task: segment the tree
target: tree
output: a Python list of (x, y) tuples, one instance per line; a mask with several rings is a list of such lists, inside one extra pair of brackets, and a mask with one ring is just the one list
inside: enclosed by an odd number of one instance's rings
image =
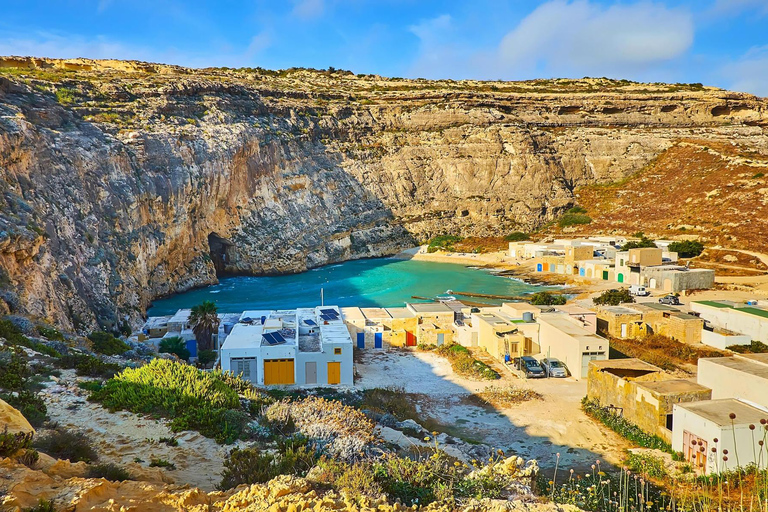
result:
[(159, 344), (159, 353), (169, 353), (174, 354), (184, 361), (188, 360), (191, 354), (189, 350), (187, 349), (185, 341), (181, 337), (175, 336), (162, 339)]
[(112, 334), (101, 331), (95, 331), (87, 336), (92, 343), (92, 345), (94, 352), (112, 356), (122, 354), (131, 349), (126, 343), (119, 339), (115, 338)]
[(217, 356), (216, 352), (212, 350), (200, 350), (198, 353), (198, 362), (205, 367), (216, 360)]
[(635, 302), (634, 298), (627, 289), (622, 288), (618, 290), (608, 290), (604, 292), (599, 296), (593, 299), (594, 304), (599, 305), (608, 305), (615, 306), (624, 303), (631, 303)]
[(647, 236), (641, 234), (640, 241), (630, 241), (622, 246), (622, 250), (626, 250), (640, 248), (655, 248), (656, 246), (655, 241), (646, 237)]
[(220, 322), (217, 313), (217, 307), (213, 301), (204, 301), (196, 306), (192, 307), (189, 320), (193, 327), (193, 331), (198, 344), (198, 350), (212, 350), (212, 337), (214, 333), (218, 331), (219, 323)]
[(533, 305), (564, 305), (566, 302), (566, 297), (562, 295), (555, 294), (545, 291), (540, 292), (536, 292), (530, 296), (530, 303)]
[(530, 240), (530, 236), (526, 233), (517, 231), (519, 232), (513, 232), (508, 235), (504, 237), (505, 241), (513, 242), (520, 241)]
[(691, 258), (699, 256), (704, 251), (704, 245), (697, 241), (685, 240), (687, 241), (674, 242), (669, 245), (668, 250), (671, 252), (676, 252), (680, 258)]

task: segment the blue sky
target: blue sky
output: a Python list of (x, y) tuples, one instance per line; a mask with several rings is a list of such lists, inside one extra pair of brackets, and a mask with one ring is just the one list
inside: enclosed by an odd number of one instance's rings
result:
[(196, 67), (213, 66), (283, 68), (298, 66), (321, 68), (334, 67), (389, 76), (437, 78), (517, 79), (596, 76), (663, 82), (696, 82), (768, 96), (768, 0), (669, 0), (663, 1), (555, 0), (545, 1), (523, 0), (228, 0), (212, 1), (182, 0), (0, 0), (0, 55), (137, 59)]

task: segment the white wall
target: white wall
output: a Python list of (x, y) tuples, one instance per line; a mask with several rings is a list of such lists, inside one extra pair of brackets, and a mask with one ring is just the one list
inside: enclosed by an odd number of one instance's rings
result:
[(749, 345), (751, 342), (751, 337), (746, 335), (725, 335), (702, 329), (702, 343), (722, 350), (729, 346), (736, 345)]
[(689, 304), (693, 311), (699, 312), (701, 317), (714, 325), (731, 331), (750, 336), (752, 340), (757, 340), (768, 344), (768, 318), (762, 317), (748, 313), (741, 312), (737, 309), (729, 308), (719, 308), (693, 302)]
[[(737, 452), (740, 465), (744, 467), (756, 461), (754, 455), (755, 451), (759, 454), (759, 447), (756, 442), (761, 438), (761, 434), (754, 434), (747, 425), (721, 426), (677, 405), (673, 405), (673, 424), (672, 449), (679, 452), (683, 452), (683, 445), (684, 431), (688, 431), (707, 442), (707, 464), (704, 469), (707, 474), (714, 473), (724, 469), (729, 470), (735, 469)], [(728, 461), (724, 463), (722, 459), (724, 450), (728, 450)], [(716, 454), (711, 451), (713, 447), (717, 448)], [(716, 444), (713, 439), (719, 439)], [(765, 453), (762, 460), (765, 461)]]
[(768, 407), (768, 379), (717, 364), (711, 359), (703, 358), (698, 360), (698, 368), (697, 383), (712, 389), (712, 399), (734, 398), (757, 404), (763, 407)]

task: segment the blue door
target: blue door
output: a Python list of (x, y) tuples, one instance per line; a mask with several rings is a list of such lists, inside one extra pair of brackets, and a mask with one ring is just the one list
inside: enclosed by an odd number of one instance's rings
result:
[(364, 349), (365, 347), (365, 333), (361, 332), (357, 333), (357, 348), (360, 349)]
[(579, 271), (579, 275), (583, 277), (584, 275), (585, 277), (585, 268), (580, 268)]
[(437, 336), (437, 346), (442, 346), (444, 343), (444, 333), (438, 333)]
[(190, 357), (197, 357), (197, 343), (196, 339), (191, 339), (193, 340), (187, 340), (186, 343), (187, 350), (190, 352)]
[(536, 265), (536, 268), (537, 272), (542, 272), (542, 264), (540, 263)]
[(383, 348), (383, 333), (378, 332), (374, 334), (375, 338), (374, 339), (374, 346), (377, 350)]

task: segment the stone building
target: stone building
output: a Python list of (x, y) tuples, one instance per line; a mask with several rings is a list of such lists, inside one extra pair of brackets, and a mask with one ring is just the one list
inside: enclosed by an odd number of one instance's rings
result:
[(649, 433), (671, 442), (674, 425), (673, 408), (675, 404), (707, 400), (711, 399), (711, 389), (692, 381), (673, 378), (654, 365), (633, 358), (589, 362), (589, 368), (587, 397), (596, 400), (602, 407), (608, 407), (631, 423)]

